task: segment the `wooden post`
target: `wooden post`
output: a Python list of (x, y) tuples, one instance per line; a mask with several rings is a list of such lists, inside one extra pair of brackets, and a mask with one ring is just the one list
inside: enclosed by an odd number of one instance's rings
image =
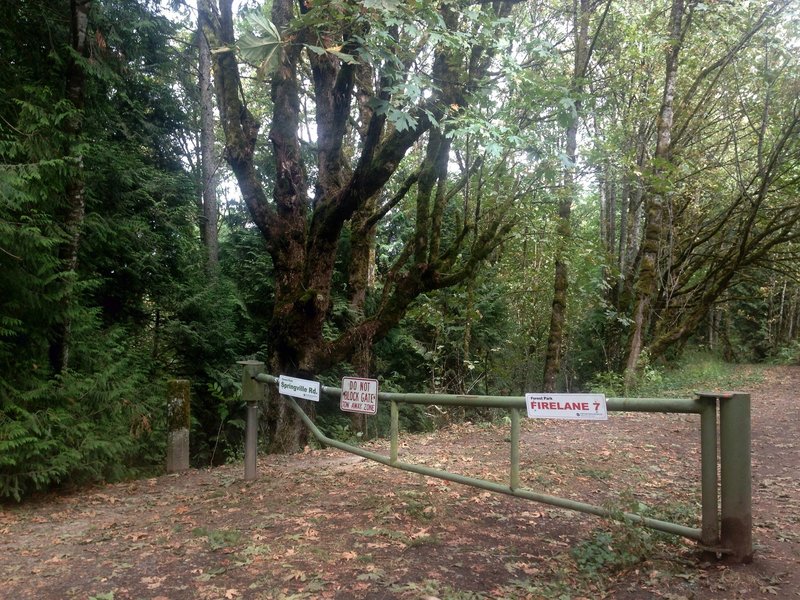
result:
[(168, 386), (167, 427), (168, 434), (167, 447), (167, 462), (166, 469), (169, 474), (189, 469), (189, 459), (190, 453), (189, 441), (190, 419), (190, 382), (184, 379), (179, 380), (169, 380)]

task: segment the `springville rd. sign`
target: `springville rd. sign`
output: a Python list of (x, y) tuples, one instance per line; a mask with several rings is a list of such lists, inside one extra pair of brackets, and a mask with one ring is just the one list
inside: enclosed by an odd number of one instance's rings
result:
[(319, 401), (320, 397), (320, 386), (319, 382), (281, 375), (279, 376), (279, 393), (285, 395), (315, 401)]
[(607, 420), (606, 398), (603, 394), (532, 394), (525, 395), (528, 417), (533, 418), (567, 419), (586, 420)]

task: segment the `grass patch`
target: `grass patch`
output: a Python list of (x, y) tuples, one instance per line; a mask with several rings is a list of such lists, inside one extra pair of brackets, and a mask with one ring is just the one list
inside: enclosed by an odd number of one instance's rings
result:
[(410, 593), (416, 598), (430, 598), (434, 597), (440, 600), (482, 600), (488, 597), (478, 592), (458, 590), (451, 587), (436, 580), (431, 579), (427, 579), (420, 582), (411, 582), (390, 586), (390, 591), (396, 594), (401, 594), (405, 597)]
[(624, 388), (624, 376), (618, 373), (610, 372), (597, 373), (588, 385), (591, 391), (613, 397), (617, 396), (644, 397), (692, 397), (696, 391), (728, 391), (746, 388), (763, 380), (763, 367), (754, 365), (745, 365), (729, 363), (710, 353), (697, 351), (684, 353), (680, 360), (666, 366), (647, 364), (646, 357), (643, 357), (644, 366), (633, 388), (626, 394)]
[(210, 550), (215, 551), (238, 544), (241, 537), (241, 532), (234, 530), (221, 529), (217, 530), (211, 530), (199, 527), (192, 530), (193, 537), (206, 537)]
[(675, 523), (691, 527), (697, 527), (699, 506), (684, 504), (673, 504), (655, 509), (635, 499), (630, 493), (625, 493), (616, 506), (609, 507), (616, 520), (610, 520), (601, 528), (596, 529), (589, 538), (581, 542), (570, 550), (570, 554), (581, 574), (591, 580), (597, 581), (605, 575), (619, 572), (643, 562), (649, 561), (657, 557), (673, 555), (679, 549), (678, 537), (648, 528), (623, 518), (624, 513), (634, 514)]
[(585, 467), (581, 467), (576, 470), (576, 475), (590, 478), (598, 480), (607, 480), (611, 478), (612, 474), (611, 470)]
[(685, 355), (675, 367), (661, 370), (659, 378), (654, 378), (653, 382), (644, 382), (640, 390), (645, 394), (656, 393), (669, 396), (692, 396), (696, 391), (715, 390), (729, 391), (745, 388), (763, 380), (763, 367), (728, 363), (709, 353), (693, 352)]
[(437, 512), (431, 501), (430, 495), (426, 492), (420, 492), (412, 490), (401, 490), (398, 494), (400, 505), (405, 513), (411, 518), (421, 521), (430, 521)]

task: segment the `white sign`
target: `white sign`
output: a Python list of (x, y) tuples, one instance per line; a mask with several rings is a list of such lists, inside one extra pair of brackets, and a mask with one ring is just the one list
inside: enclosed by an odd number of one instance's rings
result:
[(342, 411), (370, 414), (377, 414), (378, 388), (378, 381), (374, 379), (343, 377), (341, 386), (342, 390), (340, 401), (340, 407)]
[(540, 394), (526, 394), (527, 415), (531, 418), (567, 419), (586, 420), (607, 420), (606, 400), (604, 394)]
[(289, 396), (315, 401), (319, 401), (320, 393), (320, 386), (319, 382), (286, 376), (280, 374), (279, 381), (279, 393)]

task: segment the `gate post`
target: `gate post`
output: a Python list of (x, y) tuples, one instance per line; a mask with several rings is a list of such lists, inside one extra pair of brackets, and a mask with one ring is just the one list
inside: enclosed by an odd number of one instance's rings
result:
[(719, 396), (720, 421), (721, 520), (721, 546), (731, 553), (733, 560), (746, 563), (751, 561), (753, 556), (752, 535), (752, 520), (751, 435), (751, 409), (750, 394), (735, 392), (729, 395)]
[(707, 547), (711, 548), (719, 546), (719, 516), (717, 458), (717, 404), (718, 394), (706, 393), (697, 393), (703, 404), (703, 408), (700, 415), (701, 425), (701, 490), (702, 510), (701, 543)]
[(520, 416), (518, 408), (510, 408), (511, 418), (511, 432), (510, 441), (511, 445), (510, 454), (510, 459), (511, 465), (509, 486), (511, 490), (517, 490), (520, 486), (520, 457), (519, 453), (520, 435)]
[(168, 428), (166, 469), (167, 473), (175, 473), (189, 469), (190, 465), (190, 381), (185, 379), (168, 380), (167, 430)]
[(245, 480), (256, 480), (257, 435), (258, 425), (258, 401), (263, 395), (263, 386), (253, 378), (265, 369), (265, 363), (259, 361), (249, 360), (236, 363), (243, 366), (242, 379), (242, 398), (247, 404), (247, 414), (245, 438)]
[(393, 399), (390, 404), (390, 460), (391, 464), (396, 463), (398, 458), (398, 448), (399, 426), (399, 412), (397, 404)]

